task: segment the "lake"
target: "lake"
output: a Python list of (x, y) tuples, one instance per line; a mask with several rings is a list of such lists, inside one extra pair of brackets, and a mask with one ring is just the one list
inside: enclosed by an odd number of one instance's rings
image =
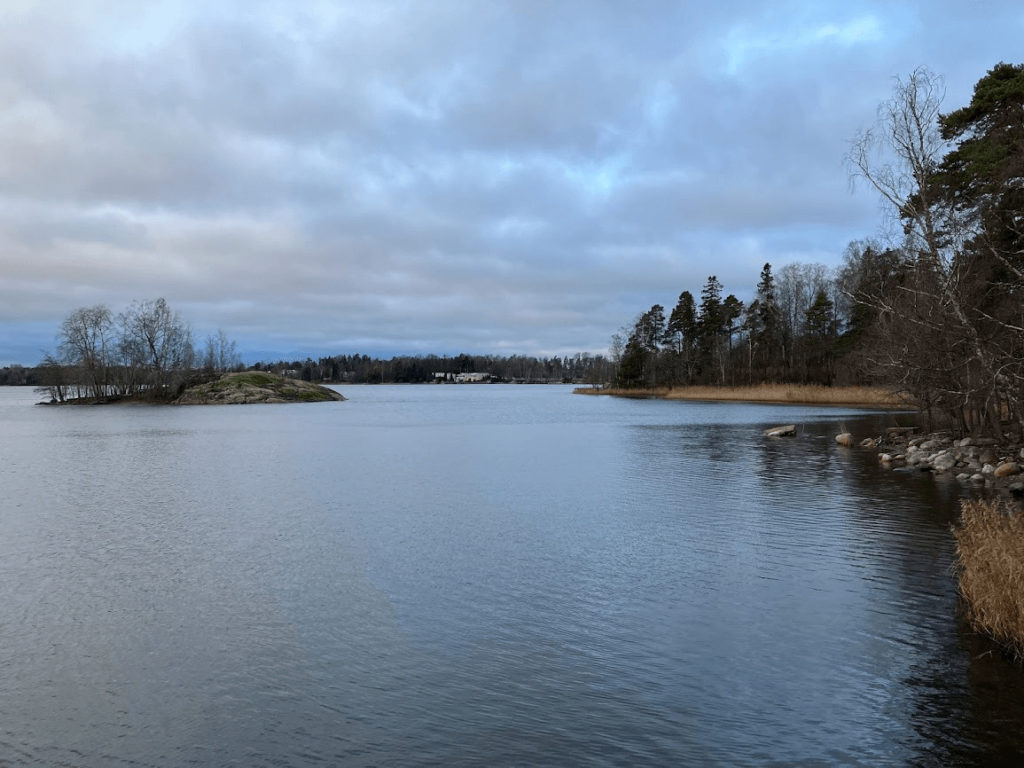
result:
[[(349, 402), (292, 405), (38, 408), (31, 389), (0, 387), (0, 765), (120, 766), (703, 765), (1011, 765), (1024, 750), (1024, 674), (971, 632), (958, 614), (950, 526), (956, 518), (960, 488), (925, 476), (881, 471), (871, 452), (839, 448), (832, 439), (842, 423), (860, 439), (908, 416), (836, 408), (675, 402), (576, 396), (562, 386), (425, 385), (341, 387)], [(796, 439), (765, 439), (765, 426), (798, 423)]]

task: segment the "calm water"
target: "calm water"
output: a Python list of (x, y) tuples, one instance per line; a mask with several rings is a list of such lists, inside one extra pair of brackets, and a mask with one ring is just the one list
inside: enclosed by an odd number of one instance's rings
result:
[[(827, 409), (638, 401), (574, 396), (564, 387), (466, 386), (348, 387), (349, 402), (274, 406), (41, 408), (30, 389), (0, 389), (0, 765), (120, 766), (515, 765), (888, 765), (1013, 764), (1024, 751), (1024, 676), (958, 621), (950, 533), (958, 489), (922, 477), (879, 472), (868, 455), (832, 444), (840, 421), (863, 435), (895, 419)], [(800, 423), (797, 440), (765, 440), (765, 425)]]

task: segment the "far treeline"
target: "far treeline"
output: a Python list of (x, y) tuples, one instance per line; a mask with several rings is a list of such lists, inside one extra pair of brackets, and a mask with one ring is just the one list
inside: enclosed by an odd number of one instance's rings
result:
[[(166, 400), (175, 398), (188, 386), (203, 382), (213, 374), (245, 370), (233, 341), (221, 330), (196, 346), (189, 324), (161, 298), (134, 303), (117, 315), (106, 305), (76, 308), (64, 319), (57, 333), (57, 351), (46, 355), (37, 367), (10, 366), (0, 369), (0, 385), (26, 385), (38, 387), (58, 403), (77, 399), (96, 400), (130, 397)], [(614, 376), (614, 364), (604, 356), (581, 353), (573, 356), (540, 358), (517, 355), (396, 356), (386, 360), (365, 355), (339, 355), (301, 360), (258, 363), (248, 367), (318, 383), (418, 383), (453, 379), (457, 374), (486, 373), (488, 380), (530, 383), (605, 383)]]
[(620, 363), (616, 379), (618, 386), (640, 388), (693, 384), (749, 384), (754, 383), (885, 384), (912, 396), (929, 418), (942, 417), (961, 433), (1019, 431), (1024, 440), (1024, 66), (1000, 63), (977, 82), (969, 105), (948, 113), (941, 113), (942, 78), (922, 69), (897, 82), (892, 97), (880, 107), (878, 125), (855, 138), (847, 158), (852, 174), (879, 192), (902, 236), (888, 248), (865, 240), (849, 245), (842, 267), (832, 272), (818, 265), (788, 265), (774, 274), (770, 264), (763, 265), (755, 297), (747, 305), (728, 294), (715, 276), (709, 277), (698, 298), (684, 290), (670, 313), (657, 304), (639, 316), (632, 328), (613, 338), (613, 355)]
[(570, 383), (598, 385), (612, 380), (617, 366), (605, 356), (578, 353), (572, 356), (535, 357), (520, 355), (503, 356), (462, 354), (451, 356), (396, 356), (389, 359), (376, 358), (365, 355), (337, 355), (313, 359), (256, 363), (251, 368), (255, 370), (266, 370), (315, 382), (360, 384), (385, 383), (423, 383), (449, 379), (459, 374), (473, 373), (488, 374), (489, 380), (522, 383)]

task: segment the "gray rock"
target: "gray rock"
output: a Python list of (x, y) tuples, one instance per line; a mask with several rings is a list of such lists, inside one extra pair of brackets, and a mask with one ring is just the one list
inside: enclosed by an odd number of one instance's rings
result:
[(764, 435), (770, 437), (775, 437), (796, 436), (796, 425), (784, 425), (775, 427), (765, 430)]
[(956, 465), (956, 461), (954, 457), (947, 453), (940, 453), (932, 463), (934, 469), (939, 472), (945, 472), (951, 470)]
[(995, 471), (995, 466), (989, 463), (983, 465), (981, 472), (984, 475), (993, 474)]
[(977, 484), (985, 484), (985, 476), (980, 473), (976, 473), (970, 477), (970, 482)]
[(935, 439), (929, 439), (919, 444), (919, 448), (924, 451), (934, 451), (941, 446), (940, 445), (939, 441)]

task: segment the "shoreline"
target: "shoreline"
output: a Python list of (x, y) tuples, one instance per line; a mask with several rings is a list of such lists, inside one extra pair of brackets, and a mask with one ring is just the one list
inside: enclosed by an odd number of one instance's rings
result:
[(574, 394), (601, 395), (639, 399), (658, 399), (700, 402), (730, 402), (757, 404), (851, 407), (873, 410), (898, 411), (918, 411), (914, 404), (884, 388), (859, 386), (843, 387), (824, 387), (819, 385), (777, 384), (746, 386), (696, 386), (642, 389), (579, 387), (573, 390)]

